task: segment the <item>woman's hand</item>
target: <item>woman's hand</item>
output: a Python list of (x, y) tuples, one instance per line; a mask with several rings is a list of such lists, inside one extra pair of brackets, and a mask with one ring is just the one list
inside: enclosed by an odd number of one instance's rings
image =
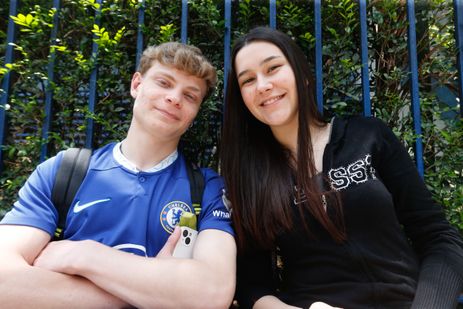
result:
[(338, 307), (334, 307), (322, 302), (316, 302), (312, 304), (309, 308), (310, 309), (331, 309), (329, 308), (342, 309)]

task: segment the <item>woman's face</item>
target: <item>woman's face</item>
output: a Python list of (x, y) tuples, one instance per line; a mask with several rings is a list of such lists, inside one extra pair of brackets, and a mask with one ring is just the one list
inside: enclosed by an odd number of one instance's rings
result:
[(268, 125), (273, 129), (297, 127), (298, 111), (296, 84), (294, 73), (288, 61), (280, 49), (272, 43), (261, 41), (256, 41), (245, 46), (237, 53), (234, 64), (241, 93), (243, 99), (245, 104), (251, 113), (260, 121)]

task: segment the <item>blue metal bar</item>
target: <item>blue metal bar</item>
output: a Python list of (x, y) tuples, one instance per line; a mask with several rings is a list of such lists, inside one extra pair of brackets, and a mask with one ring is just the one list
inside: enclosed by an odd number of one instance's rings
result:
[[(48, 154), (48, 139), (49, 131), (51, 126), (52, 114), (53, 91), (54, 75), (54, 70), (56, 54), (55, 50), (51, 50), (50, 52), (47, 71), (48, 76), (45, 95), (45, 117), (42, 129), (42, 142), (40, 156), (40, 162), (42, 162), (47, 158)], [(58, 29), (58, 21), (59, 23), (58, 13), (60, 9), (60, 0), (54, 0), (53, 6), (56, 10), (53, 19), (53, 27), (51, 32), (50, 41), (52, 45), (56, 45), (56, 41)]]
[[(97, 83), (98, 65), (97, 61), (98, 55), (98, 44), (95, 42), (93, 42), (92, 47), (92, 57), (94, 61), (94, 65), (93, 69), (91, 73), (89, 85), (89, 97), (88, 112), (94, 115), (97, 96)], [(93, 147), (94, 119), (92, 117), (88, 117), (86, 127), (86, 138), (85, 147), (89, 148)], [(100, 26), (101, 10), (102, 0), (97, 0), (96, 2), (101, 6), (95, 11), (95, 24)], [(93, 37), (95, 39), (98, 37), (94, 34)]]
[[(454, 3), (454, 9), (455, 19), (454, 17), (455, 25), (455, 34), (458, 54), (457, 55), (458, 79), (459, 93), (460, 115), (463, 118), (463, 0), (454, 0), (453, 5)], [(463, 296), (461, 301), (463, 304)]]
[(315, 27), (315, 64), (316, 94), (316, 98), (318, 110), (323, 114), (323, 90), (322, 55), (322, 37), (321, 14), (321, 0), (315, 0), (314, 3)]
[(140, 60), (143, 50), (144, 46), (143, 45), (143, 33), (142, 29), (144, 25), (145, 11), (145, 0), (142, 0), (138, 13), (138, 20), (137, 37), (137, 41), (136, 62), (136, 69), (138, 69), (139, 64)]
[(269, 11), (269, 24), (270, 28), (275, 29), (276, 29), (276, 0), (270, 0)]
[(369, 85), (368, 54), (367, 21), (366, 0), (359, 0), (360, 20), (360, 25), (361, 47), (362, 77), (362, 96), (364, 108), (363, 115), (368, 117), (371, 116), (370, 88)]
[(187, 33), (188, 13), (188, 0), (182, 0), (182, 5), (181, 24), (181, 42), (185, 44), (187, 43)]
[[(0, 145), (3, 146), (4, 144), (6, 132), (6, 112), (5, 108), (8, 102), (10, 93), (11, 75), (10, 70), (3, 76), (2, 87), (3, 91), (0, 96)], [(7, 42), (5, 56), (5, 64), (9, 64), (13, 63), (14, 57), (13, 46), (8, 43), (14, 43), (16, 36), (16, 25), (10, 17), (8, 22), (7, 37)], [(20, 1), (14, 0), (10, 0), (9, 16), (16, 16), (17, 14), (18, 2)], [(0, 147), (0, 175), (3, 171), (3, 151)]]
[(423, 152), (422, 140), (421, 136), (422, 134), (421, 130), (420, 107), (419, 95), (418, 74), (417, 52), (416, 45), (415, 13), (414, 0), (407, 0), (407, 18), (409, 26), (408, 27), (408, 48), (410, 69), (411, 81), (411, 101), (415, 135), (417, 136), (415, 142), (415, 159), (418, 171), (422, 178), (424, 175)]
[[(225, 22), (224, 45), (224, 84), (223, 91), (224, 95), (226, 93), (228, 78), (228, 73), (230, 69), (230, 60), (231, 38), (231, 0), (225, 0)], [(223, 106), (225, 107), (225, 103)]]

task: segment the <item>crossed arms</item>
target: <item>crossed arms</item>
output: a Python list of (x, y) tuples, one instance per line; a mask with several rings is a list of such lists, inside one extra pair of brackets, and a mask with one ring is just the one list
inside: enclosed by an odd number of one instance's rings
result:
[(69, 307), (96, 308), (134, 307), (165, 308), (228, 308), (232, 300), (235, 286), (235, 269), (236, 247), (233, 237), (225, 232), (217, 230), (205, 230), (198, 234), (193, 259), (178, 259), (171, 256), (174, 247), (180, 235), (178, 229), (172, 234), (164, 247), (155, 258), (145, 258), (114, 249), (93, 241), (68, 241), (50, 242), (50, 235), (39, 229), (24, 226), (2, 225), (0, 229), (0, 297), (5, 308), (24, 308), (37, 307), (56, 308)]

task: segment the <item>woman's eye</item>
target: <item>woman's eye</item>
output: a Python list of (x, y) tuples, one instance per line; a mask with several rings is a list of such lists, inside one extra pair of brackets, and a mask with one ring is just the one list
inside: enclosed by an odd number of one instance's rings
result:
[(275, 66), (271, 66), (268, 70), (270, 72), (274, 71), (280, 67), (282, 66), (280, 65), (273, 65)]

